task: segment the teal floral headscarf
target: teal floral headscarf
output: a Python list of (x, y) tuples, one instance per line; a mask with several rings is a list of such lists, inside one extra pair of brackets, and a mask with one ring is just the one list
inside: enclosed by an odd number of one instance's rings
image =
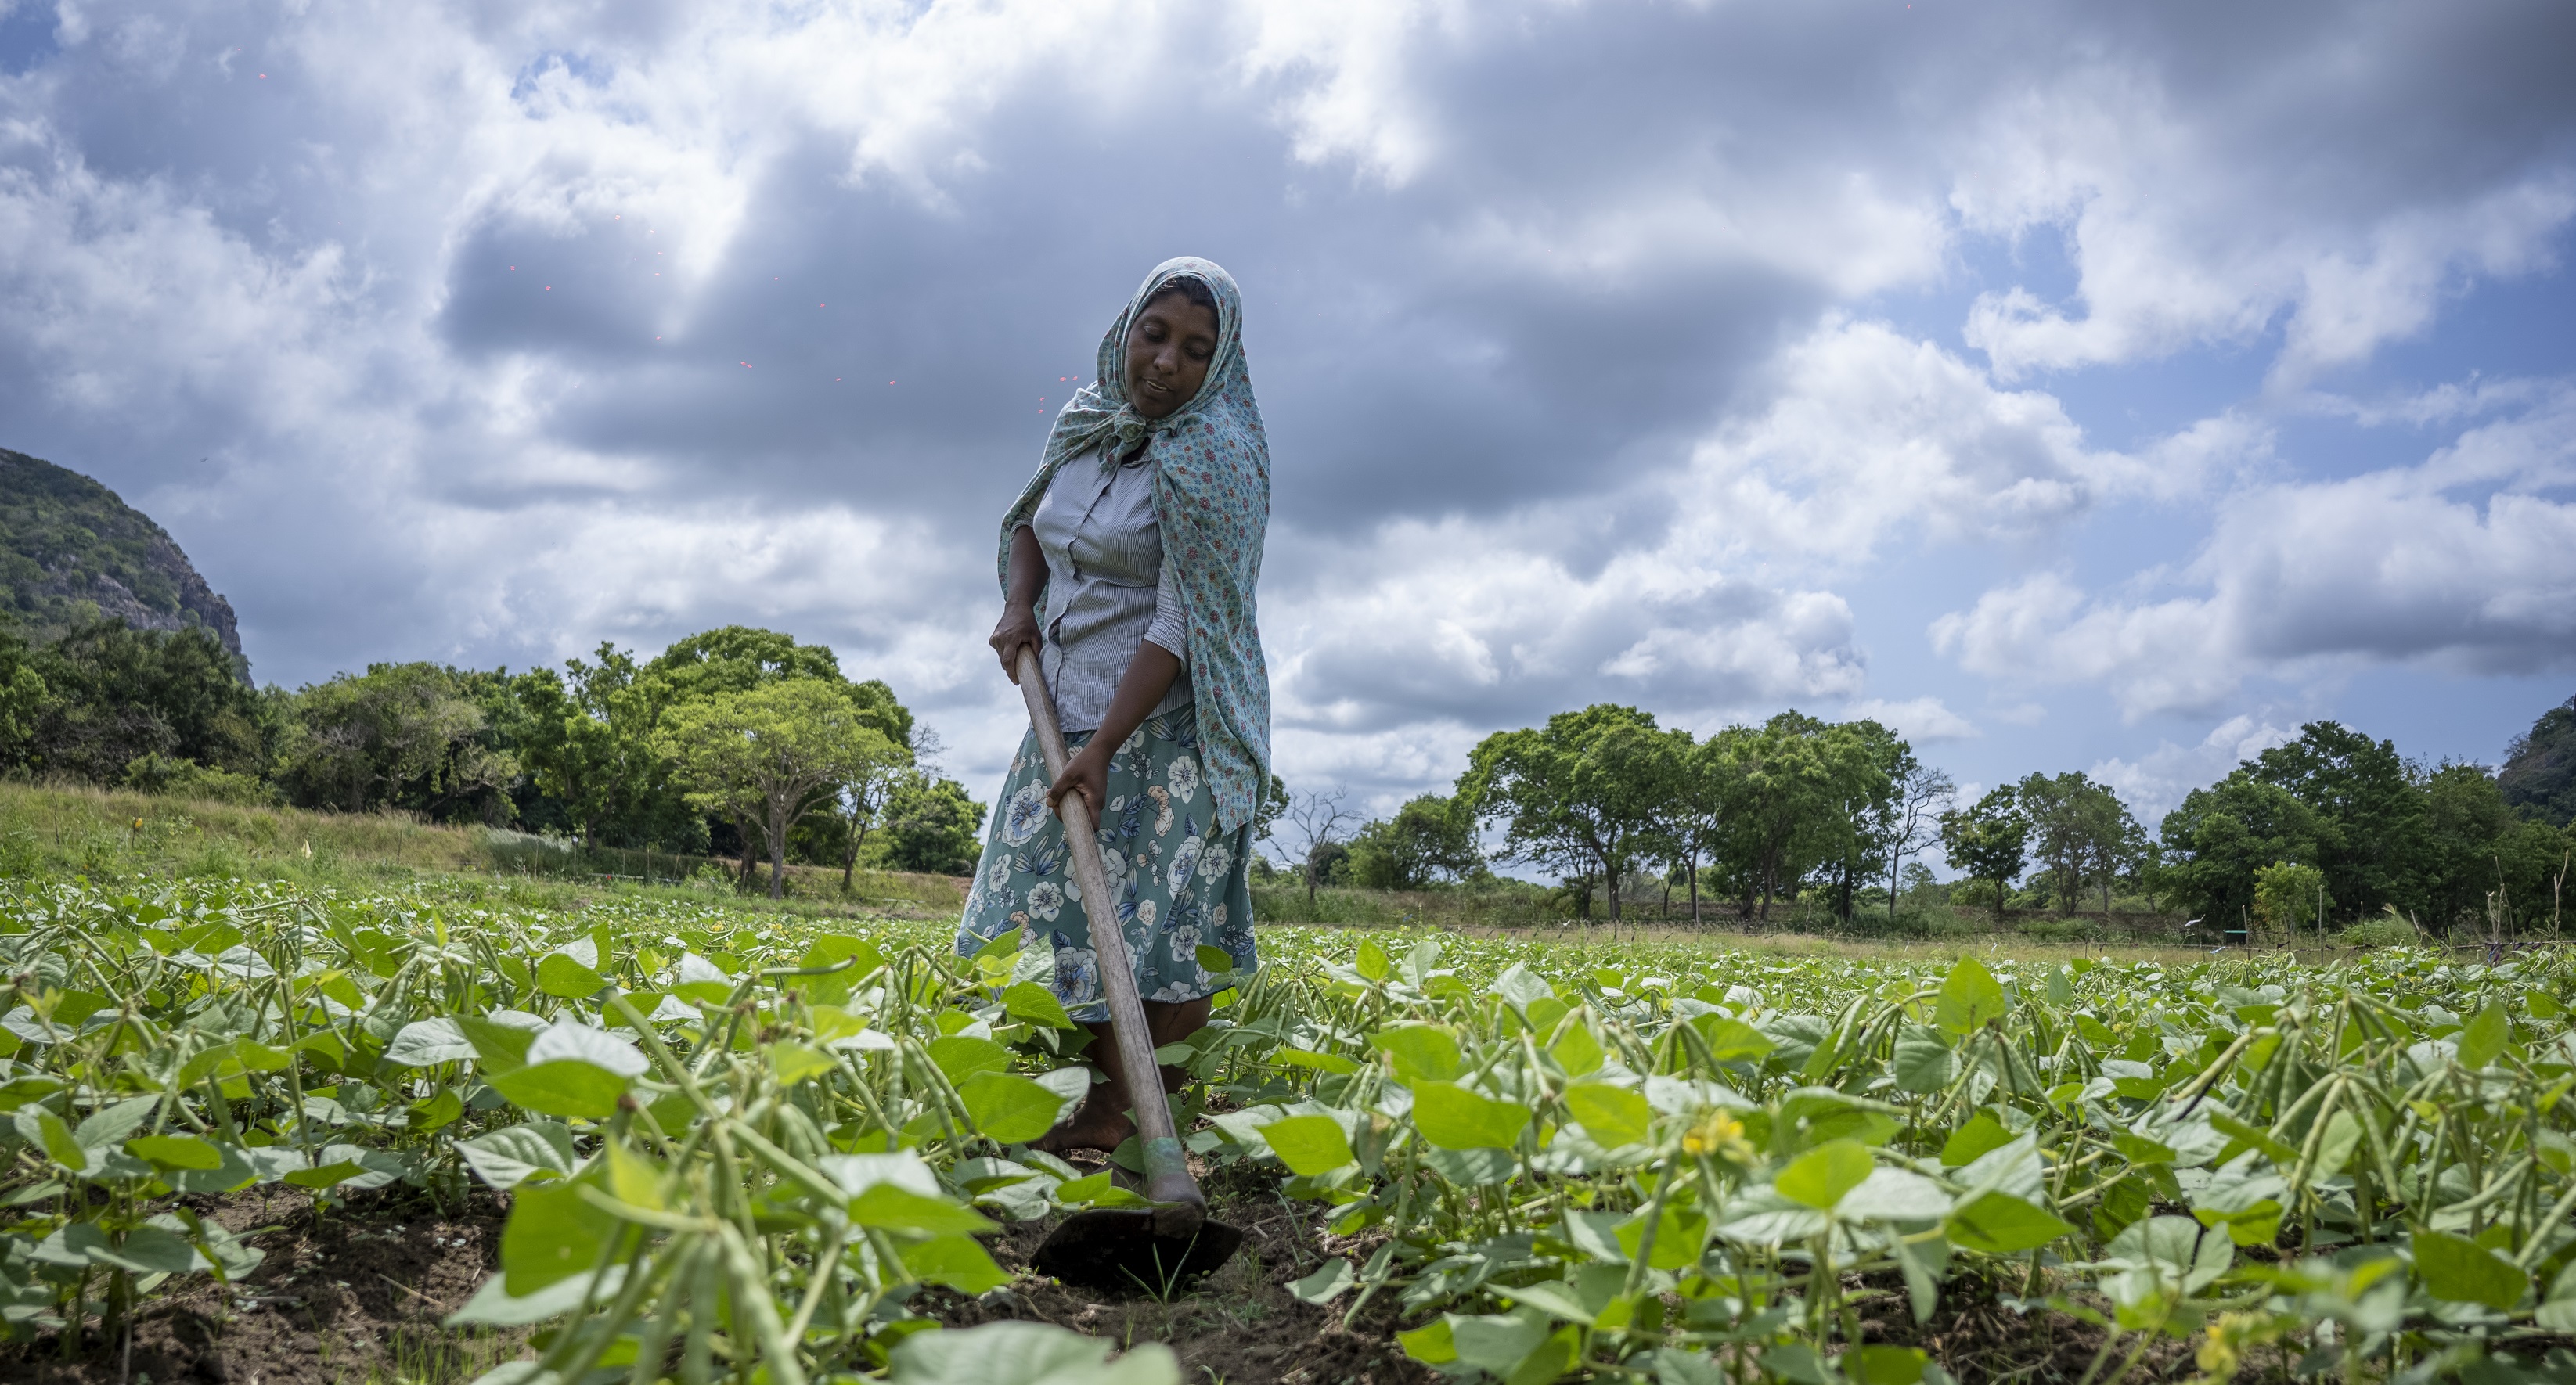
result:
[[(1007, 592), (1012, 535), (1030, 519), (1062, 464), (1105, 447), (1116, 457), (1149, 439), (1154, 463), (1153, 493), (1166, 564), (1174, 566), (1188, 631), (1187, 659), (1194, 695), (1202, 765), (1216, 805), (1220, 831), (1249, 824), (1266, 786), (1270, 756), (1268, 681), (1258, 629), (1255, 595), (1263, 553), (1269, 502), (1267, 439), (1240, 345), (1240, 291), (1227, 271), (1207, 260), (1182, 256), (1157, 265), (1104, 336), (1098, 350), (1096, 382), (1079, 390), (1056, 418), (1040, 466), (1002, 522), (998, 569)], [(1218, 346), (1196, 397), (1162, 419), (1147, 419), (1136, 412), (1123, 393), (1124, 359), (1129, 326), (1148, 301), (1172, 280), (1186, 276), (1207, 285), (1218, 305)]]

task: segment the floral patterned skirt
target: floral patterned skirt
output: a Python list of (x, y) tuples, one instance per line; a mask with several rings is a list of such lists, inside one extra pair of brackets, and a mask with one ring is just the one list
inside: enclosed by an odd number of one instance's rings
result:
[[(1214, 796), (1200, 780), (1194, 705), (1185, 705), (1142, 725), (1112, 758), (1107, 778), (1108, 807), (1098, 835), (1104, 866), (1143, 1000), (1185, 1002), (1223, 989), (1198, 958), (1201, 946), (1222, 950), (1239, 970), (1257, 964), (1248, 882), (1249, 826), (1216, 833)], [(955, 947), (959, 956), (971, 956), (1008, 930), (1018, 930), (1024, 947), (1047, 946), (1055, 955), (1054, 992), (1074, 1020), (1094, 1024), (1108, 1019), (1085, 902), (1073, 880), (1063, 828), (1045, 799), (1050, 780), (1033, 732), (1015, 753), (968, 897)], [(1067, 736), (1068, 751), (1079, 751), (1090, 732)]]

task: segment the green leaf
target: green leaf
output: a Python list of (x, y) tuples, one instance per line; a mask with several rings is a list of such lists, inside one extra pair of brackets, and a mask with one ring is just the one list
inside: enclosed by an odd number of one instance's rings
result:
[(614, 1216), (585, 1202), (572, 1184), (529, 1184), (516, 1190), (499, 1252), (508, 1295), (523, 1298), (556, 1281), (596, 1268), (622, 1225)]
[(540, 960), (535, 973), (536, 988), (543, 993), (565, 999), (587, 999), (605, 987), (608, 981), (597, 972), (562, 952), (549, 954)]
[(834, 1069), (839, 1065), (832, 1057), (806, 1045), (789, 1040), (770, 1044), (767, 1051), (773, 1073), (782, 1085), (789, 1086)]
[(2069, 1223), (2021, 1198), (1999, 1191), (1989, 1191), (1956, 1207), (1948, 1220), (1947, 1235), (1959, 1247), (1990, 1254), (2015, 1254), (2039, 1247), (2076, 1229)]
[(905, 1269), (916, 1279), (942, 1285), (970, 1295), (982, 1294), (1010, 1282), (1012, 1276), (1000, 1269), (985, 1249), (968, 1235), (947, 1233), (905, 1248), (900, 1252)]
[(461, 1118), (465, 1110), (462, 1098), (452, 1089), (442, 1088), (431, 1096), (410, 1103), (406, 1119), (408, 1129), (415, 1133), (423, 1133), (444, 1128)]
[(2309, 1173), (2312, 1179), (2331, 1178), (2341, 1173), (2360, 1144), (2363, 1132), (2360, 1124), (2351, 1111), (2338, 1109), (2328, 1122), (2325, 1133), (2320, 1140), (2315, 1164)]
[(1159, 1343), (1138, 1343), (1114, 1361), (1107, 1360), (1114, 1344), (1046, 1324), (1007, 1320), (967, 1329), (920, 1331), (906, 1337), (889, 1352), (889, 1385), (1180, 1385), (1180, 1366), (1169, 1348)]
[(196, 1252), (186, 1239), (165, 1228), (147, 1225), (128, 1229), (121, 1243), (110, 1245), (102, 1241), (87, 1248), (86, 1255), (93, 1263), (138, 1274), (182, 1274), (191, 1271), (197, 1264)]
[(1408, 1356), (1420, 1363), (1437, 1366), (1458, 1361), (1450, 1319), (1445, 1316), (1421, 1328), (1398, 1333), (1399, 1344)]
[(1409, 1084), (1417, 1081), (1454, 1079), (1462, 1069), (1461, 1050), (1454, 1031), (1442, 1025), (1408, 1024), (1381, 1029), (1368, 1035), (1368, 1044), (1390, 1055), (1398, 1079)]
[(1569, 1076), (1581, 1078), (1598, 1071), (1603, 1065), (1606, 1057), (1605, 1050), (1589, 1028), (1578, 1021), (1569, 1027), (1550, 1049), (1550, 1053)]
[(1007, 1072), (1010, 1061), (1009, 1050), (991, 1039), (962, 1035), (947, 1035), (930, 1041), (926, 1047), (932, 1062), (952, 1083), (961, 1085), (968, 1079), (982, 1072)]
[(1340, 1075), (1346, 1075), (1358, 1071), (1358, 1064), (1351, 1059), (1337, 1055), (1291, 1048), (1282, 1048), (1272, 1052), (1267, 1059), (1269, 1063), (1303, 1068)]
[(457, 1019), (443, 1017), (412, 1022), (404, 1026), (385, 1049), (384, 1061), (405, 1066), (422, 1066), (477, 1057), (476, 1047), (466, 1037)]
[(1934, 1018), (1937, 1025), (1956, 1034), (1965, 1035), (2004, 1015), (2007, 1009), (2006, 995), (1989, 971), (1973, 957), (1961, 957), (1938, 992)]
[(1529, 1108), (1516, 1103), (1496, 1100), (1443, 1080), (1413, 1083), (1414, 1105), (1412, 1114), (1417, 1131), (1432, 1145), (1447, 1149), (1506, 1148), (1514, 1145), (1533, 1114)]
[(1011, 1017), (1055, 1029), (1070, 1029), (1076, 1027), (1058, 998), (1051, 990), (1032, 981), (1022, 981), (1005, 989), (1002, 998), (1005, 1010)]
[(1776, 1041), (1742, 1021), (1726, 1015), (1711, 1013), (1695, 1017), (1690, 1023), (1702, 1036), (1710, 1050), (1712, 1058), (1719, 1062), (1760, 1061), (1779, 1047)]
[(849, 1216), (859, 1225), (936, 1235), (996, 1230), (998, 1224), (945, 1196), (926, 1195), (887, 1183), (873, 1185), (849, 1201)]
[(1928, 1356), (1924, 1349), (1881, 1344), (1858, 1347), (1847, 1354), (1841, 1363), (1844, 1373), (1857, 1385), (1915, 1385), (1922, 1380)]
[(1067, 1102), (1058, 1093), (1030, 1078), (1004, 1072), (980, 1072), (958, 1088), (978, 1131), (990, 1138), (1006, 1144), (1023, 1143), (1040, 1137), (1056, 1124)]
[(615, 1113), (618, 1098), (627, 1090), (627, 1079), (585, 1060), (565, 1058), (529, 1065), (488, 1076), (489, 1084), (513, 1104), (531, 1112), (546, 1115), (603, 1119)]
[(2463, 1066), (2475, 1072), (2490, 1067), (2503, 1053), (2510, 1039), (2508, 1019), (2501, 1004), (2489, 1003), (2458, 1035), (2457, 1059)]
[(1294, 1115), (1257, 1128), (1274, 1153), (1294, 1173), (1306, 1176), (1323, 1174), (1349, 1165), (1355, 1159), (1346, 1135), (1339, 1122), (1324, 1114)]
[(1938, 1032), (1922, 1026), (1909, 1026), (1907, 1033), (1896, 1041), (1892, 1070), (1898, 1090), (1926, 1095), (1942, 1092), (1952, 1080), (1952, 1049)]
[(1373, 940), (1363, 940), (1359, 946), (1355, 959), (1355, 969), (1371, 982), (1383, 982), (1393, 973), (1392, 964), (1386, 953)]
[(222, 1152), (211, 1143), (192, 1135), (137, 1136), (124, 1142), (127, 1151), (156, 1165), (173, 1169), (214, 1170), (223, 1164)]
[(364, 1165), (350, 1160), (342, 1160), (320, 1166), (293, 1170), (283, 1175), (283, 1181), (295, 1186), (318, 1190), (328, 1188), (363, 1175), (368, 1172)]
[(800, 960), (800, 965), (807, 968), (829, 966), (848, 958), (857, 959), (849, 969), (828, 975), (796, 978), (809, 1004), (838, 1006), (846, 1003), (858, 984), (885, 965), (883, 952), (870, 941), (845, 935), (828, 934), (817, 937)]
[(1530, 1311), (1505, 1315), (1446, 1315), (1458, 1360), (1500, 1376), (1507, 1376), (1547, 1338), (1545, 1317)]
[(1774, 1180), (1774, 1188), (1784, 1197), (1819, 1210), (1831, 1210), (1843, 1197), (1867, 1178), (1875, 1165), (1867, 1148), (1856, 1141), (1844, 1139), (1827, 1142), (1792, 1161)]
[(2134, 1165), (2173, 1163), (2178, 1153), (2165, 1143), (2145, 1137), (2123, 1132), (2114, 1134), (2111, 1141), (2114, 1148), (2128, 1162)]
[[(31, 1120), (37, 1129), (35, 1139), (58, 1164), (74, 1172), (82, 1172), (88, 1168), (90, 1160), (88, 1149), (78, 1141), (69, 1125), (60, 1117), (50, 1112), (38, 1112)], [(24, 1112), (20, 1116), (22, 1130), (29, 1120)]]
[(568, 1178), (578, 1164), (568, 1128), (554, 1121), (534, 1121), (454, 1142), (457, 1151), (471, 1169), (495, 1190), (507, 1192), (541, 1171)]
[(72, 1133), (80, 1144), (93, 1151), (113, 1150), (152, 1121), (162, 1099), (156, 1096), (144, 1096), (120, 1101), (100, 1109), (81, 1121)]
[(1304, 1302), (1319, 1305), (1327, 1303), (1356, 1284), (1357, 1280), (1352, 1265), (1345, 1259), (1333, 1257), (1314, 1273), (1284, 1285), (1292, 1296)]
[(455, 1016), (455, 1025), (473, 1049), (487, 1077), (521, 1066), (538, 1029), (478, 1016)]
[[(1657, 1225), (1656, 1239), (1648, 1254), (1649, 1267), (1677, 1271), (1698, 1261), (1706, 1241), (1707, 1221), (1698, 1209), (1667, 1205)], [(1640, 1212), (1615, 1226), (1614, 1237), (1624, 1259), (1633, 1260), (1641, 1244), (1646, 1220), (1644, 1213)]]
[(1604, 1083), (1578, 1083), (1566, 1089), (1563, 1097), (1570, 1113), (1595, 1142), (1607, 1149), (1645, 1141), (1650, 1133), (1652, 1110), (1643, 1096), (1634, 1091)]
[(2010, 1143), (2014, 1138), (1991, 1113), (1981, 1111), (1953, 1132), (1944, 1143), (1940, 1157), (1944, 1167), (1960, 1167), (1995, 1149)]
[(2528, 1287), (2527, 1275), (2514, 1264), (2470, 1240), (2444, 1232), (2421, 1230), (2413, 1234), (2411, 1244), (2416, 1271), (2428, 1293), (2444, 1300), (2479, 1303), (2500, 1311), (2509, 1311), (2520, 1302)]
[(1103, 1208), (1140, 1207), (1149, 1205), (1146, 1200), (1130, 1190), (1116, 1186), (1112, 1183), (1113, 1171), (1105, 1168), (1096, 1173), (1059, 1184), (1052, 1194), (1058, 1201), (1069, 1206), (1090, 1206)]

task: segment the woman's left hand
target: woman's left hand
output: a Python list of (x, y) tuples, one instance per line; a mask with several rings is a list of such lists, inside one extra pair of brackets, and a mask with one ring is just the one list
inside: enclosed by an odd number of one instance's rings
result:
[(1049, 788), (1049, 803), (1062, 818), (1061, 799), (1069, 793), (1079, 792), (1089, 810), (1095, 827), (1100, 823), (1106, 798), (1107, 756), (1093, 753), (1102, 742), (1096, 738), (1068, 761), (1065, 771)]

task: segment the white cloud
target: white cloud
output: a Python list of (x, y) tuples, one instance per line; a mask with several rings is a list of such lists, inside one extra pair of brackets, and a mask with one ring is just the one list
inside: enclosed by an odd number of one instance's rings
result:
[(1872, 698), (1851, 704), (1847, 709), (1848, 716), (1873, 720), (1895, 730), (1917, 746), (1973, 739), (1983, 734), (1973, 723), (1947, 707), (1937, 696), (1923, 696), (1900, 701)]
[(2094, 763), (2088, 776), (2112, 787), (2151, 835), (2165, 814), (2177, 806), (2189, 791), (2216, 781), (2265, 750), (2291, 742), (2298, 734), (2251, 715), (2238, 715), (2219, 723), (2199, 742), (2185, 747), (2166, 740), (2134, 761), (2114, 757)]
[(1989, 677), (2097, 684), (2129, 715), (2214, 709), (2254, 675), (2295, 678), (2390, 662), (2424, 663), (2472, 672), (2531, 672), (2576, 665), (2576, 505), (2549, 495), (2576, 483), (2576, 387), (2561, 386), (2526, 414), (2473, 428), (2420, 464), (2331, 481), (2288, 482), (2242, 490), (2225, 499), (2202, 553), (2172, 579), (2206, 593), (2153, 600), (2088, 595), (2061, 574), (2042, 572), (1985, 593), (1970, 610), (1943, 615), (1930, 627), (1935, 648)]
[[(2191, 346), (2249, 343), (2279, 324), (2285, 339), (2274, 374), (2288, 388), (2422, 330), (2444, 295), (2468, 278), (2518, 275), (2549, 264), (2551, 242), (2576, 214), (2576, 180), (2558, 165), (2528, 169), (2462, 196), (2452, 187), (2435, 192), (2374, 171), (2360, 131), (2304, 128), (2331, 118), (2323, 111), (2264, 105), (2270, 138), (2246, 127), (2247, 106), (2264, 98), (2242, 90), (2195, 102), (2135, 64), (2097, 59), (2045, 83), (2012, 88), (1988, 106), (1955, 155), (1960, 172), (1951, 200), (1967, 229), (2017, 241), (2031, 235), (2061, 236), (2078, 275), (2074, 312), (2019, 285), (1981, 294), (1968, 315), (1966, 341), (1989, 354), (2000, 378), (2162, 357)], [(2326, 170), (2349, 171), (2335, 196), (2301, 195)], [(2285, 77), (2284, 88), (2319, 81), (2314, 70)], [(2315, 215), (2319, 201), (2336, 203), (2334, 215)]]

